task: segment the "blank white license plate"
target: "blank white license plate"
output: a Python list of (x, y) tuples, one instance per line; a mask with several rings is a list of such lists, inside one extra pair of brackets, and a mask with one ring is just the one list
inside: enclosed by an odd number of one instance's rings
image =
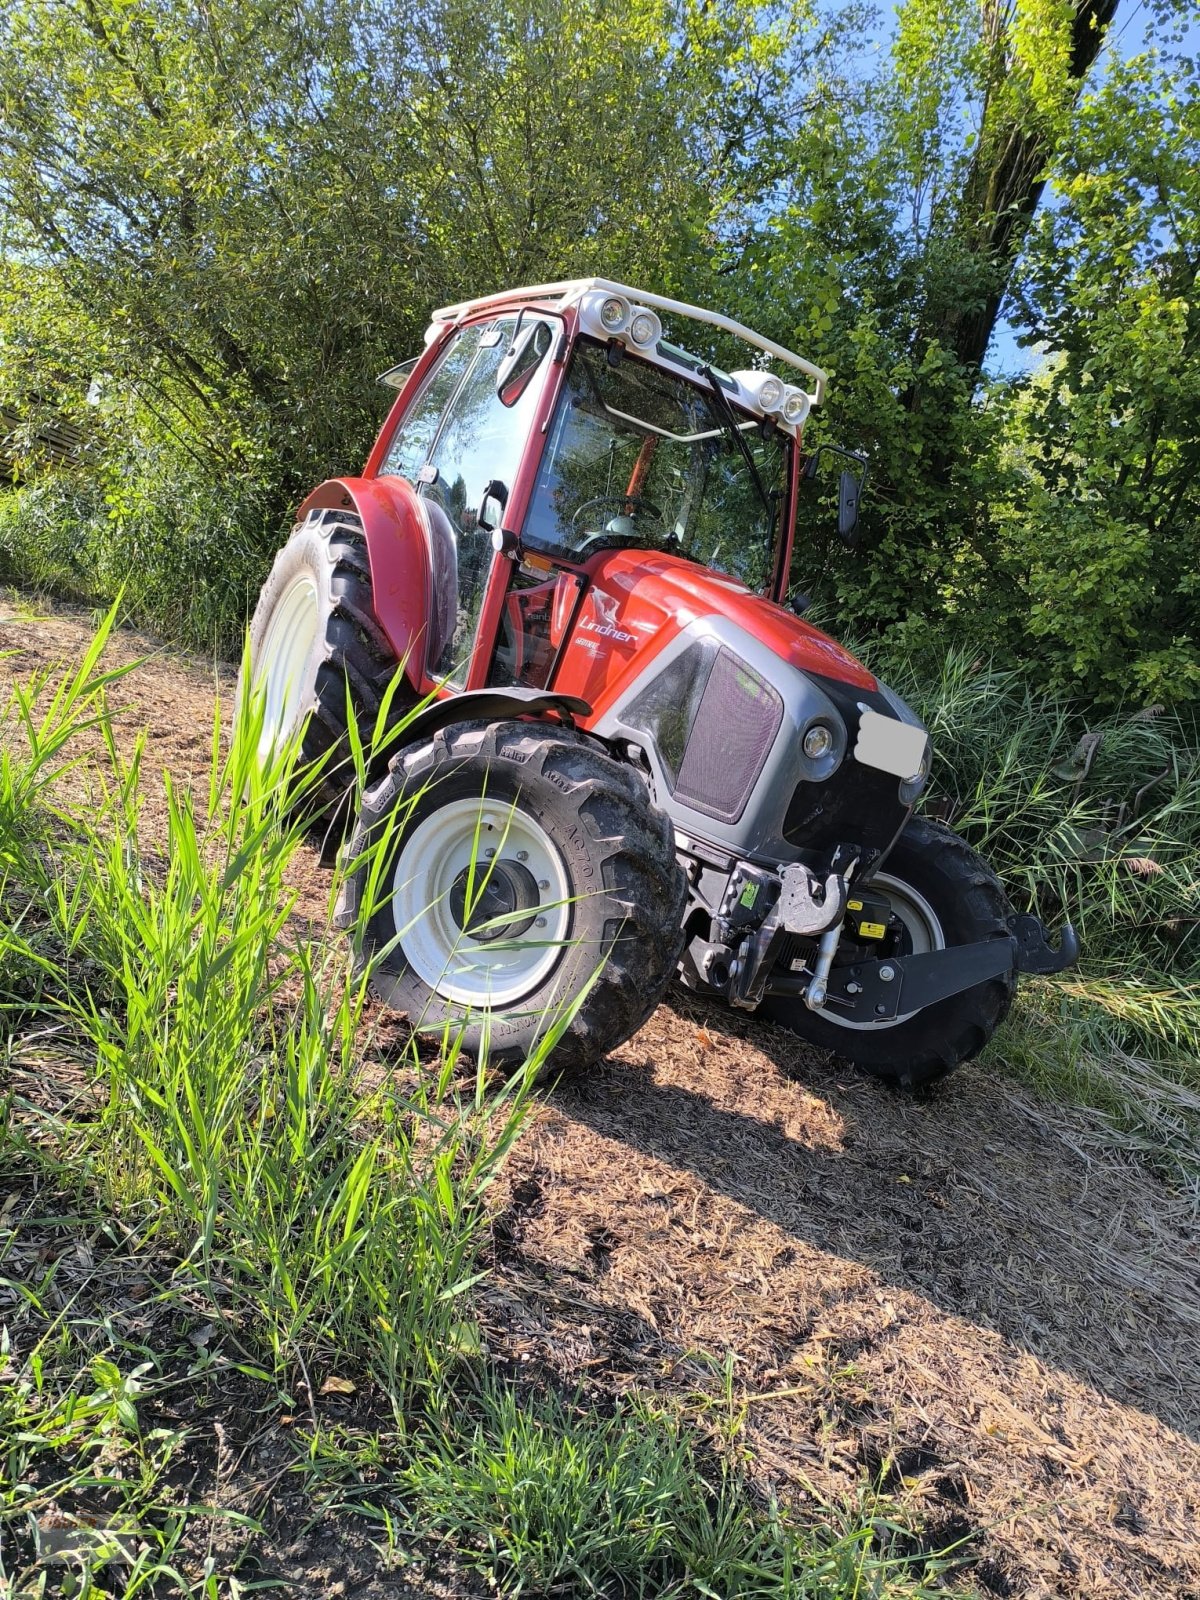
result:
[(868, 709), (861, 714), (857, 741), (853, 753), (858, 762), (908, 780), (916, 775), (924, 758), (928, 737), (924, 730)]

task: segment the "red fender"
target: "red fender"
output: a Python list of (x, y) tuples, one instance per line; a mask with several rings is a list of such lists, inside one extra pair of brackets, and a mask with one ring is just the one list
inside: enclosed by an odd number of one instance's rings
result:
[(398, 659), (405, 662), (406, 676), (421, 695), (434, 687), (429, 672), (430, 622), (439, 615), (432, 592), (430, 530), (422, 501), (408, 481), (395, 477), (375, 478), (349, 477), (326, 480), (305, 499), (297, 513), (301, 520), (312, 510), (328, 508), (355, 512), (361, 520), (369, 558), (375, 614)]

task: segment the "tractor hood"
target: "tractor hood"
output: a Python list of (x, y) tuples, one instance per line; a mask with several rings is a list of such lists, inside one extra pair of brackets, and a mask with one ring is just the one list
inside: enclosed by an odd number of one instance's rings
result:
[(598, 613), (611, 614), (611, 644), (628, 646), (630, 656), (637, 655), (636, 672), (644, 670), (647, 651), (636, 646), (662, 647), (680, 630), (700, 618), (721, 616), (748, 632), (766, 648), (795, 669), (866, 691), (876, 691), (878, 681), (851, 653), (826, 634), (779, 605), (756, 594), (738, 579), (715, 573), (680, 557), (636, 549), (604, 552), (589, 563), (589, 597)]
[(913, 713), (840, 644), (785, 609), (752, 593), (744, 584), (667, 553), (624, 550), (599, 553), (587, 565), (588, 582), (563, 641), (553, 681), (555, 692), (576, 695), (595, 709), (583, 724), (614, 743), (638, 747), (649, 766), (656, 796), (683, 837), (701, 837), (744, 858), (779, 861), (855, 839), (866, 856), (878, 856), (895, 836), (928, 772), (926, 733)]

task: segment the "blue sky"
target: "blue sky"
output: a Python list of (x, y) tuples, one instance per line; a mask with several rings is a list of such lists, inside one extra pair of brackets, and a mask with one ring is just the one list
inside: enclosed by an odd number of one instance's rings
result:
[[(1106, 61), (1116, 52), (1126, 59), (1142, 52), (1153, 43), (1153, 14), (1145, 0), (1122, 0), (1100, 56), (1092, 69), (1093, 81), (1103, 73)], [(996, 375), (1014, 374), (1029, 370), (1037, 364), (1038, 356), (1035, 350), (1020, 347), (1016, 342), (1018, 330), (1001, 315), (992, 339), (987, 360), (987, 368)], [(1200, 56), (1200, 12), (1190, 23), (1184, 36), (1184, 41)], [(1052, 190), (1048, 188), (1042, 205), (1053, 205), (1055, 201)]]

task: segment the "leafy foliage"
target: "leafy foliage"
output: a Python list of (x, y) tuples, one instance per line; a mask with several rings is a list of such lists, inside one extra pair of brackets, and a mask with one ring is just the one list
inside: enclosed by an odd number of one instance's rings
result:
[[(1190, 700), (1200, 687), (1195, 588), (1200, 520), (1196, 279), (1200, 126), (1187, 0), (1152, 0), (1155, 49), (1123, 56), (1111, 0), (1019, 0), (1012, 5), (905, 0), (888, 23), (858, 0), (834, 10), (762, 0), (627, 0), (620, 8), (546, 0), (465, 6), (458, 0), (304, 0), (282, 11), (257, 0), (71, 0), (58, 7), (16, 0), (0, 21), (0, 207), (0, 407), (14, 428), (5, 452), (31, 480), (3, 514), (10, 573), (106, 596), (126, 577), (134, 613), (176, 636), (229, 643), (291, 510), (314, 481), (360, 464), (384, 411), (374, 375), (417, 346), (432, 307), (516, 281), (601, 270), (723, 306), (819, 359), (834, 380), (811, 434), (867, 449), (873, 465), (861, 550), (849, 554), (834, 542), (828, 494), (807, 506), (795, 577), (846, 624), (919, 648), (951, 634), (997, 657), (1032, 662), (1049, 686), (1104, 703)], [(42, 490), (38, 429), (57, 416), (82, 429), (81, 482)], [(1016, 328), (1042, 355), (1032, 374), (989, 378), (980, 366), (1004, 296)]]

